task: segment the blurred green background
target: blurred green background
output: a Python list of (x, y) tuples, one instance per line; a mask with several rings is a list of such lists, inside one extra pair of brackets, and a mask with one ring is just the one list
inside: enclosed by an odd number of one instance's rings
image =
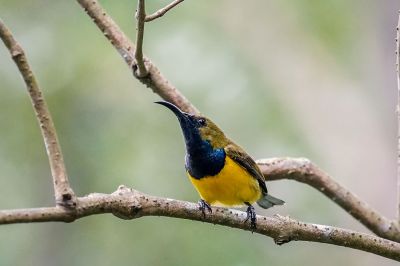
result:
[[(316, 1), (309, 0), (199, 1), (187, 0), (164, 17), (146, 25), (144, 50), (169, 80), (181, 90), (198, 108), (221, 126), (229, 136), (239, 143), (256, 158), (287, 156), (308, 157), (386, 216), (394, 219), (396, 202), (396, 91), (394, 42), (399, 4), (398, 0), (338, 0)], [(25, 0), (0, 0), (0, 15), (25, 49), (45, 95), (56, 124), (72, 185), (79, 196), (94, 192), (113, 192), (121, 183), (150, 194), (197, 202), (198, 196), (185, 175), (183, 164), (184, 148), (178, 123), (171, 113), (151, 102), (160, 98), (133, 78), (125, 63), (75, 1)], [(289, 265), (396, 265), (393, 261), (359, 251), (328, 245), (303, 242), (294, 242), (278, 247), (269, 238), (238, 230), (190, 221), (158, 217), (147, 217), (130, 221), (119, 220), (110, 214), (85, 218), (70, 224), (55, 223), (0, 226), (0, 265)], [(53, 206), (52, 184), (47, 160), (37, 124), (23, 83), (6, 50), (0, 45), (0, 209)], [(309, 222), (326, 224), (368, 232), (365, 228), (320, 193), (303, 184), (287, 181), (268, 183), (271, 193), (285, 200), (287, 206), (266, 210), (257, 209), (259, 214), (270, 215), (277, 213)], [(135, 37), (134, 14), (136, 1), (100, 1), (129, 36)], [(153, 12), (169, 1), (147, 1), (147, 13)]]

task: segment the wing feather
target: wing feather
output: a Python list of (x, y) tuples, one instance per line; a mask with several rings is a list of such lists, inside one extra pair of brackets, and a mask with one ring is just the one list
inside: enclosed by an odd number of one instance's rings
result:
[(239, 146), (233, 143), (229, 143), (224, 149), (227, 156), (228, 156), (237, 163), (241, 166), (251, 175), (257, 180), (264, 194), (267, 194), (268, 192), (265, 182), (265, 179), (258, 166), (252, 158)]

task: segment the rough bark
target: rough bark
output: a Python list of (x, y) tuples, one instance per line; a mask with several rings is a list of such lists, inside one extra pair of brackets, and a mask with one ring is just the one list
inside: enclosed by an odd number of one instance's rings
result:
[(372, 253), (395, 260), (400, 261), (400, 244), (389, 240), (363, 233), (335, 227), (301, 222), (290, 218), (277, 215), (273, 217), (257, 216), (257, 227), (255, 231), (246, 220), (246, 213), (231, 209), (213, 207), (212, 212), (204, 217), (197, 204), (171, 199), (152, 196), (120, 185), (117, 191), (111, 194), (102, 194), (96, 193), (83, 197), (78, 198), (76, 211), (72, 212), (61, 208), (55, 207), (20, 210), (6, 210), (0, 211), (0, 224), (19, 223), (46, 222), (53, 221), (70, 222), (86, 216), (105, 213), (111, 213), (122, 219), (135, 219), (144, 216), (162, 216), (201, 221), (255, 232), (273, 238), (276, 244), (281, 245), (293, 241), (307, 241), (331, 244), (360, 250)]

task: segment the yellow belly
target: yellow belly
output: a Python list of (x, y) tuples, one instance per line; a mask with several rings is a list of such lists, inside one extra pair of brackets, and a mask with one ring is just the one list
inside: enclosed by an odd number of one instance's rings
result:
[(253, 203), (261, 198), (261, 190), (257, 180), (253, 177), (243, 168), (231, 159), (226, 156), (224, 168), (217, 175), (204, 177), (200, 179), (195, 179), (188, 174), (191, 181), (203, 200), (212, 205), (239, 206), (243, 205), (246, 202)]

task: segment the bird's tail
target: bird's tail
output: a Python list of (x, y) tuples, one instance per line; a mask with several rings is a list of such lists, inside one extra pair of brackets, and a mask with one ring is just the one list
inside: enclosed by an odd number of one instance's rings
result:
[(282, 205), (285, 203), (284, 201), (274, 197), (268, 194), (264, 194), (261, 199), (257, 201), (257, 204), (261, 207), (265, 209), (267, 209), (275, 205)]

